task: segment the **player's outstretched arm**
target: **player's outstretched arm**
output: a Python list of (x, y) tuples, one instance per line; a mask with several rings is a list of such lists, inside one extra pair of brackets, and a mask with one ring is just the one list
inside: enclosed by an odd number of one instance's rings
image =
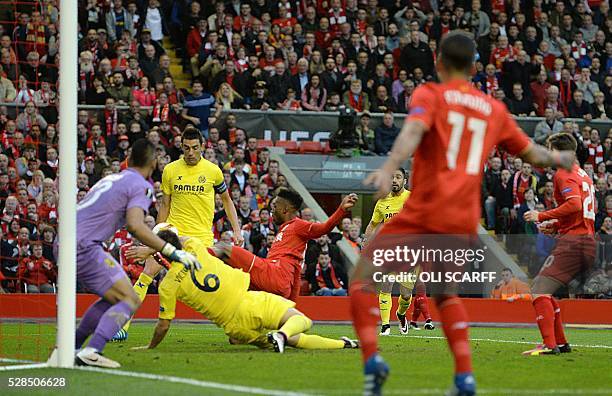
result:
[(350, 209), (354, 206), (358, 199), (358, 197), (355, 193), (351, 193), (344, 197), (341, 203), (335, 212), (328, 219), (325, 223), (312, 223), (309, 230), (307, 237), (310, 239), (315, 239), (321, 237), (321, 236), (330, 232), (339, 224), (342, 219)]
[(234, 244), (237, 246), (242, 246), (244, 242), (239, 225), (237, 213), (235, 206), (232, 200), (228, 190), (225, 190), (221, 195), (222, 200), (224, 209), (232, 227), (233, 233)]
[(399, 168), (417, 149), (422, 139), (423, 135), (427, 130), (426, 126), (422, 121), (412, 120), (405, 123), (394, 143), (390, 154), (384, 165), (378, 170), (370, 174), (364, 181), (364, 185), (373, 185), (378, 191), (375, 198), (379, 198), (388, 194), (391, 188), (393, 172)]
[(524, 161), (536, 166), (541, 167), (555, 166), (570, 170), (575, 162), (576, 159), (575, 152), (571, 151), (552, 151), (547, 149), (542, 146), (536, 144), (530, 143), (519, 155)]
[(542, 212), (534, 211), (529, 211), (524, 214), (525, 221), (537, 221), (537, 222), (550, 220), (555, 219), (559, 219), (578, 212), (581, 212), (583, 209), (581, 198), (577, 196), (569, 197), (569, 198), (559, 206), (553, 209), (546, 211)]

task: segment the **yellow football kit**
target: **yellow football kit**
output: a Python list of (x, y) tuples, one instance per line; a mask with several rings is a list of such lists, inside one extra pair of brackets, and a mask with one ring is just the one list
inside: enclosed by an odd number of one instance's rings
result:
[(405, 202), (410, 196), (410, 190), (404, 190), (401, 194), (395, 195), (391, 192), (385, 197), (378, 200), (375, 206), (374, 211), (372, 217), (372, 222), (375, 224), (385, 223), (398, 213), (400, 212)]
[(171, 320), (175, 317), (176, 301), (178, 300), (200, 313), (224, 329), (225, 333), (234, 341), (262, 346), (268, 345), (266, 333), (278, 329), (281, 319), (289, 309), (295, 306), (293, 302), (272, 294), (263, 292), (248, 291), (250, 278), (248, 274), (227, 265), (209, 253), (203, 243), (197, 239), (191, 238), (184, 243), (183, 249), (195, 255), (204, 268), (196, 272), (197, 281), (208, 290), (202, 290), (192, 281), (190, 272), (180, 263), (174, 263), (159, 286), (160, 311), (159, 318)]
[(213, 234), (212, 230), (215, 204), (215, 193), (222, 193), (227, 190), (221, 169), (203, 157), (197, 165), (190, 166), (185, 163), (184, 159), (181, 158), (166, 165), (163, 171), (161, 189), (164, 194), (171, 196), (171, 202), (167, 221), (178, 229), (179, 235), (198, 238), (208, 247), (213, 245)]

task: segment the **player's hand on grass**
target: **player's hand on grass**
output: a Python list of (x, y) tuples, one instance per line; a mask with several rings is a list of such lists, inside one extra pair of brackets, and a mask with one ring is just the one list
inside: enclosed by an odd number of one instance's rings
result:
[(155, 250), (149, 247), (145, 246), (131, 246), (126, 252), (126, 258), (132, 260), (136, 260), (138, 261), (147, 259), (150, 256), (155, 253)]
[(526, 222), (537, 222), (538, 220), (539, 211), (531, 210), (525, 213), (523, 217)]
[(378, 169), (367, 176), (363, 183), (364, 185), (368, 186), (372, 186), (376, 188), (377, 192), (375, 195), (375, 200), (385, 196), (390, 192), (392, 184), (392, 173), (388, 172), (383, 169)]
[(341, 203), (341, 208), (345, 210), (345, 211), (350, 209), (354, 206), (358, 199), (358, 198), (357, 194), (353, 193), (351, 193), (344, 197), (344, 198)]

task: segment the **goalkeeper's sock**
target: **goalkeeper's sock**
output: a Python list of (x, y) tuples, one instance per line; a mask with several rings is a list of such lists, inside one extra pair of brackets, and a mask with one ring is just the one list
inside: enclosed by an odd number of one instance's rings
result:
[[(133, 287), (135, 291), (141, 302), (145, 300), (147, 293), (149, 285), (153, 282), (153, 278), (146, 274), (147, 273), (142, 272)], [(127, 333), (131, 324), (131, 318), (123, 327), (123, 330)]]
[(106, 344), (122, 327), (129, 319), (131, 317), (135, 310), (127, 301), (121, 301), (110, 308), (103, 314), (88, 345), (100, 352), (102, 352)]
[(551, 297), (551, 301), (553, 306), (554, 312), (554, 327), (555, 337), (557, 345), (563, 345), (567, 344), (567, 340), (565, 336), (564, 331), (560, 307), (557, 300), (553, 297)]
[(412, 296), (409, 296), (407, 300), (402, 296), (400, 295), (398, 299), (398, 308), (396, 313), (399, 315), (405, 315), (411, 304), (412, 300)]
[(80, 349), (85, 341), (95, 330), (102, 316), (112, 305), (104, 299), (99, 299), (98, 301), (89, 307), (83, 316), (76, 331), (75, 349)]
[(367, 290), (368, 286), (365, 282), (355, 281), (350, 286), (349, 290), (351, 314), (355, 331), (360, 341), (362, 356), (364, 363), (377, 352), (378, 347), (377, 330), (377, 323), (379, 316), (377, 310), (376, 297), (373, 291)]
[(455, 365), (455, 374), (472, 373), (471, 351), (469, 343), (468, 324), (468, 318), (467, 313), (460, 299), (456, 297), (441, 297), (436, 301), (440, 314), (443, 330), (446, 337), (449, 348), (453, 354)]
[(307, 317), (303, 315), (294, 315), (289, 318), (281, 327), (278, 331), (284, 334), (287, 339), (293, 336), (298, 334), (303, 333), (310, 329), (312, 325), (312, 321)]
[(380, 292), (378, 297), (379, 301), (380, 316), (382, 325), (388, 325), (390, 321), (390, 312), (392, 305), (392, 300), (391, 293)]
[(345, 343), (343, 340), (339, 340), (322, 337), (317, 335), (299, 334), (299, 338), (295, 348), (306, 349), (342, 349), (345, 347)]

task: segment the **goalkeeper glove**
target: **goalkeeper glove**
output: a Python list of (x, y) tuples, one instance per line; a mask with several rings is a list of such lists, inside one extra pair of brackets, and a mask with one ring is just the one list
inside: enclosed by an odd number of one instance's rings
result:
[(184, 265), (188, 269), (194, 269), (199, 270), (202, 268), (201, 265), (195, 256), (188, 252), (181, 250), (176, 249), (176, 247), (169, 243), (166, 243), (160, 252), (169, 259), (174, 262), (179, 262)]

